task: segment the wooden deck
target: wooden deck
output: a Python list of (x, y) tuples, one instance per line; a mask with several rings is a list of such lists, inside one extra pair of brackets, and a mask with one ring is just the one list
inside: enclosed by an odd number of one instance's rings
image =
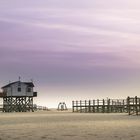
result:
[(0, 98), (2, 98), (6, 96), (6, 93), (2, 92), (0, 92)]

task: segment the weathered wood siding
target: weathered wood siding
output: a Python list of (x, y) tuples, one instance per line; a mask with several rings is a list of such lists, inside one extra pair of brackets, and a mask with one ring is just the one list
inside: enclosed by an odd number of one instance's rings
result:
[[(20, 85), (19, 87), (19, 83), (15, 83), (11, 85), (9, 86), (11, 87), (8, 87), (4, 88), (4, 92), (6, 92), (7, 96), (33, 96), (33, 89), (34, 88), (30, 87), (31, 88), (31, 92), (28, 92), (27, 87), (28, 89), (28, 85), (24, 84), (25, 83), (20, 83)], [(21, 90), (19, 93), (18, 88), (20, 87), (21, 89)]]

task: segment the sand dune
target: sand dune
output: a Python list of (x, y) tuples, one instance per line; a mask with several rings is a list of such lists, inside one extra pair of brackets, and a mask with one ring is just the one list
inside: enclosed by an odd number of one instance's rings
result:
[(84, 114), (67, 112), (47, 111), (38, 111), (40, 112), (28, 113), (0, 113), (0, 140), (17, 140), (15, 139), (22, 140), (139, 140), (140, 138), (140, 116), (129, 116), (126, 114)]

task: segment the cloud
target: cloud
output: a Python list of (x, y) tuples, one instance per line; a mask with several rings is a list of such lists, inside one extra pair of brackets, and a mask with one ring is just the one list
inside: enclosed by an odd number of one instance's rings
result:
[(140, 31), (139, 26), (140, 22), (139, 17), (140, 12), (139, 7), (139, 1), (123, 0), (113, 1), (109, 0), (103, 1), (91, 0), (87, 1), (83, 0), (72, 1), (66, 0), (59, 1), (55, 0), (47, 0), (35, 1), (31, 0), (27, 2), (15, 0), (13, 2), (7, 1), (0, 1), (0, 65), (1, 69), (0, 74), (1, 78), (6, 80), (13, 79), (20, 75), (24, 77), (35, 77), (38, 81), (39, 86), (43, 92), (46, 90), (46, 84), (53, 93), (57, 91), (56, 89), (64, 89), (64, 94), (71, 86), (71, 90), (77, 88), (81, 91), (81, 87), (87, 87), (90, 95), (92, 90), (101, 88), (102, 92), (107, 87), (117, 90), (119, 85), (127, 84), (130, 86), (139, 83), (140, 57), (140, 47), (139, 49), (140, 42), (139, 37)]

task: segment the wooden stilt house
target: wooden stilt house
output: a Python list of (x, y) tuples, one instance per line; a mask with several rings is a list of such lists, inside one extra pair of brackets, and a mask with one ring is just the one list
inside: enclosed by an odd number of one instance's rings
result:
[(34, 111), (33, 108), (33, 98), (36, 97), (37, 97), (37, 92), (34, 92), (34, 86), (33, 82), (22, 82), (19, 80), (20, 81), (13, 82), (6, 85), (2, 87), (2, 92), (0, 94), (0, 98), (3, 98), (3, 112), (21, 112)]

